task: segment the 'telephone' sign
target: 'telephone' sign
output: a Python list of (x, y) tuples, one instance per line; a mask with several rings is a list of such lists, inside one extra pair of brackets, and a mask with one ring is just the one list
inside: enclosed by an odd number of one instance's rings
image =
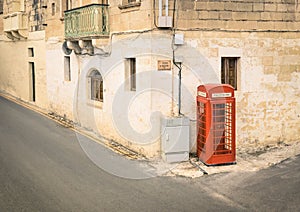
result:
[(232, 97), (232, 94), (230, 93), (213, 93), (212, 96), (212, 98), (219, 98)]

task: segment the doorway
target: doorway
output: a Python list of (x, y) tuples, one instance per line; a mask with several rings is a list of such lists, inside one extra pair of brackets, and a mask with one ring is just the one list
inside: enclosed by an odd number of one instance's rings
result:
[(35, 67), (34, 62), (29, 62), (29, 69), (30, 81), (29, 79), (30, 83), (29, 85), (30, 87), (29, 91), (30, 93), (30, 101), (35, 102), (36, 98), (35, 89)]

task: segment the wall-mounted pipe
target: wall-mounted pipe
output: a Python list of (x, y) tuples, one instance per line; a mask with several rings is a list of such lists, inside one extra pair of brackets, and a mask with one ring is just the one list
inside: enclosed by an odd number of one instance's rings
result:
[(181, 89), (182, 85), (181, 87), (182, 81), (182, 66), (180, 62), (179, 65), (179, 70), (178, 75), (179, 79), (178, 94), (178, 114), (181, 115)]
[(165, 16), (168, 16), (169, 5), (168, 4), (168, 0), (166, 0), (165, 3)]

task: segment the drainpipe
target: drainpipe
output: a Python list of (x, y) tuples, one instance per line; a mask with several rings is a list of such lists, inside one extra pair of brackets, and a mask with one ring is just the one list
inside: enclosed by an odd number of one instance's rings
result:
[(166, 0), (165, 3), (165, 16), (168, 16), (168, 9), (169, 11), (168, 4), (168, 0)]
[[(176, 62), (175, 57), (175, 51), (173, 48), (173, 64), (177, 67), (179, 71), (178, 74), (179, 79), (178, 94), (178, 114), (179, 116), (182, 115), (181, 112), (181, 92), (182, 76), (182, 63), (180, 62)], [(176, 34), (172, 35), (175, 36), (175, 35)]]
[(162, 15), (162, 0), (159, 0), (159, 17), (163, 16)]
[(179, 64), (179, 74), (178, 72), (179, 79), (178, 98), (178, 113), (180, 117), (181, 114), (181, 91), (182, 75), (182, 67), (180, 62)]

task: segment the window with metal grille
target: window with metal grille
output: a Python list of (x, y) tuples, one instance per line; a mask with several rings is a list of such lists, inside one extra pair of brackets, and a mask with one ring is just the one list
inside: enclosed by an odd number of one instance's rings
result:
[(93, 70), (90, 75), (91, 81), (91, 99), (97, 101), (103, 102), (103, 79), (101, 75), (98, 70)]
[(238, 66), (238, 62), (239, 58), (237, 57), (223, 57), (221, 60), (221, 83), (224, 84), (228, 84), (232, 86), (236, 91), (237, 89), (237, 78)]

